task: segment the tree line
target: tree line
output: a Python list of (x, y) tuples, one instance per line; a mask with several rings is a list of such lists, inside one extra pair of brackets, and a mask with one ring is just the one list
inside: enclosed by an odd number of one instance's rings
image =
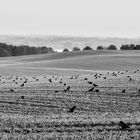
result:
[[(9, 45), (5, 43), (0, 43), (0, 57), (9, 56), (16, 56), (25, 55), (40, 54), (49, 53), (53, 53), (56, 52), (52, 49), (54, 48), (44, 46), (40, 47), (36, 47), (27, 45), (21, 45), (17, 46), (15, 45)], [(130, 44), (123, 44), (120, 48), (120, 50), (140, 50), (140, 45)], [(99, 46), (98, 46), (96, 50), (117, 50), (117, 47), (114, 45), (112, 44), (107, 47)], [(88, 46), (86, 46), (82, 49), (85, 50), (93, 50), (92, 47)], [(75, 47), (71, 50), (74, 51), (79, 51), (82, 50), (78, 47)], [(69, 52), (70, 50), (66, 48), (62, 51), (65, 52)]]
[[(140, 50), (140, 45), (130, 44), (123, 44), (120, 48), (120, 50)], [(101, 46), (101, 45), (96, 48), (96, 50), (117, 50), (117, 47), (114, 45), (112, 44), (107, 47), (105, 47)], [(93, 48), (89, 46), (87, 46), (82, 49), (84, 50), (93, 50)], [(71, 50), (74, 51), (79, 51), (82, 50), (78, 47), (75, 47)], [(69, 52), (70, 50), (66, 48), (62, 51), (65, 52)]]
[(9, 45), (5, 43), (0, 43), (0, 57), (9, 56), (15, 56), (26, 55), (39, 54), (48, 53), (52, 53), (55, 51), (50, 47), (43, 46), (41, 47), (34, 47), (26, 45), (18, 45), (20, 46), (13, 45)]

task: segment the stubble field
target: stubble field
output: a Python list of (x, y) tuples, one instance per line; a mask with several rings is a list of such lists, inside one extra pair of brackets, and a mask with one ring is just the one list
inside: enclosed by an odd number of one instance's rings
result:
[[(103, 51), (92, 52), (89, 51), (85, 52), (81, 52), (60, 54), (43, 55), (31, 56), (15, 57), (1, 58), (0, 61), (0, 133), (1, 139), (20, 139), (18, 140), (27, 139), (67, 139), (84, 140), (88, 139), (99, 140), (127, 140), (131, 139), (138, 140), (140, 139), (140, 60), (140, 52), (129, 52)], [(123, 129), (119, 122), (122, 121), (130, 127), (129, 129)], [(75, 107), (73, 111), (71, 109)]]

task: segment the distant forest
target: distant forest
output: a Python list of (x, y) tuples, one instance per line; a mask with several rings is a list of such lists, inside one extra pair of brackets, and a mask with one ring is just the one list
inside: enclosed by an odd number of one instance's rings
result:
[[(18, 45), (20, 46), (13, 45), (9, 45), (5, 43), (0, 43), (0, 57), (11, 56), (15, 56), (28, 55), (39, 54), (52, 53), (57, 52), (52, 49), (54, 48), (44, 46), (40, 47), (36, 47), (25, 45)], [(140, 50), (140, 45), (130, 44), (125, 44), (120, 47), (120, 50)], [(116, 46), (112, 44), (107, 47), (99, 46), (98, 45), (97, 50), (117, 50), (117, 47)], [(89, 46), (85, 46), (85, 48), (83, 48), (83, 52), (85, 50), (94, 50)], [(80, 51), (81, 49), (79, 47), (75, 47), (71, 50), (74, 51)], [(66, 48), (62, 51), (64, 52), (68, 52), (71, 51), (67, 48)]]
[(9, 45), (5, 43), (0, 43), (0, 57), (9, 56), (16, 56), (25, 55), (40, 54), (48, 53), (52, 53), (55, 51), (50, 47), (43, 46), (41, 47), (33, 47), (26, 45), (22, 45), (18, 46), (14, 45)]

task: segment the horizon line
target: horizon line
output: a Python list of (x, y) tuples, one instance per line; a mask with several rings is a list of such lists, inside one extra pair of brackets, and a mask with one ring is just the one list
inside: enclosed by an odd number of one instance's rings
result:
[(30, 37), (37, 37), (41, 36), (44, 37), (42, 36), (46, 37), (44, 36), (49, 37), (61, 37), (72, 38), (70, 37), (75, 38), (102, 38), (100, 39), (112, 38), (127, 39), (140, 39), (140, 36), (135, 37), (131, 37), (117, 36), (103, 36), (105, 35), (97, 36), (99, 35), (96, 36), (92, 35), (94, 36), (88, 35), (90, 36), (86, 35), (69, 35), (65, 34), (67, 35), (62, 34), (62, 35), (53, 34), (47, 35), (49, 34), (0, 34), (0, 36), (15, 36)]

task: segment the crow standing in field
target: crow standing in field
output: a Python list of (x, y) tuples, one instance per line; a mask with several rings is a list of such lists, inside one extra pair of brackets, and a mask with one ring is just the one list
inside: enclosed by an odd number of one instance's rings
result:
[(99, 85), (93, 84), (94, 87), (97, 87)]
[(125, 93), (126, 92), (124, 88), (121, 93)]
[(94, 89), (94, 87), (92, 87), (92, 88), (88, 90), (88, 92), (92, 92)]
[(39, 81), (39, 79), (36, 79), (36, 81)]
[(120, 126), (122, 130), (126, 130), (131, 128), (130, 127), (122, 121), (120, 121), (118, 125)]
[(14, 90), (12, 89), (9, 91), (14, 92)]
[(103, 79), (107, 79), (107, 77), (103, 77)]
[(88, 78), (83, 79), (86, 80), (88, 80)]
[(19, 86), (23, 87), (24, 85), (24, 83)]
[(47, 80), (51, 83), (53, 81), (50, 79)]
[(70, 90), (70, 86), (68, 86), (66, 90), (68, 90), (66, 91)]
[(73, 79), (73, 75), (72, 77), (69, 79)]
[(99, 92), (99, 89), (96, 89), (95, 92)]
[(21, 99), (24, 99), (24, 96), (21, 96)]
[(92, 82), (88, 82), (88, 84), (94, 84)]
[(76, 108), (76, 106), (74, 106), (68, 110), (69, 113), (73, 113)]
[(68, 86), (67, 89), (64, 90), (64, 92), (69, 91), (70, 90), (70, 86)]
[(55, 93), (58, 93), (59, 91), (60, 90), (55, 90)]

